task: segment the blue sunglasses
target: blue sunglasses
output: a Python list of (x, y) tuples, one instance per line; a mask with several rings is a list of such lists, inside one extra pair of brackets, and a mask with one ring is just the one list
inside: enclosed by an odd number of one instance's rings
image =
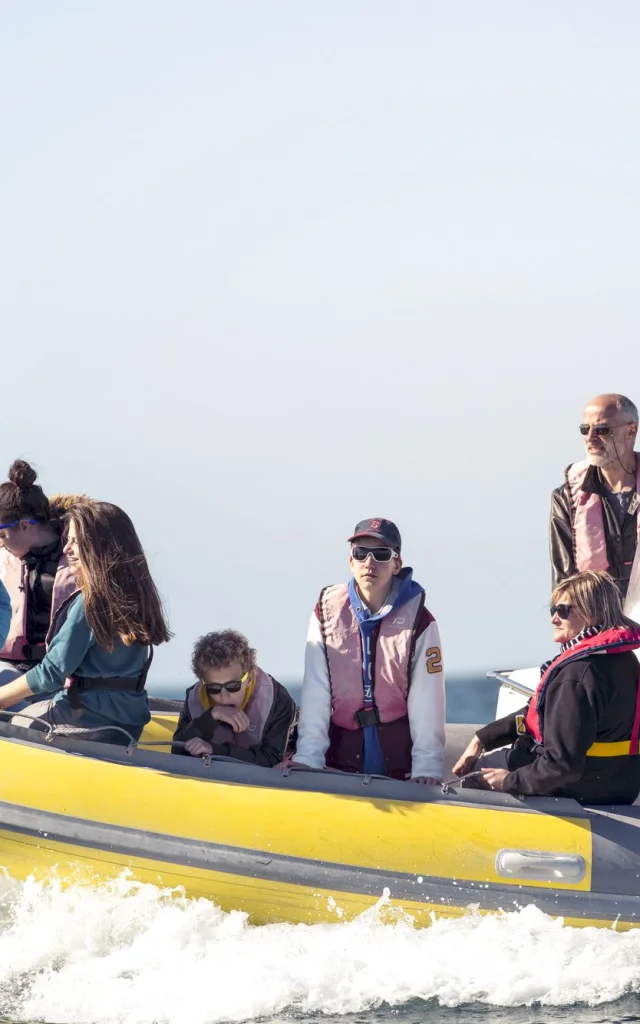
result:
[(8, 523), (0, 524), (0, 530), (10, 528), (17, 526), (21, 522), (26, 522), (32, 525), (37, 525), (38, 521), (33, 519), (23, 520), (19, 519)]

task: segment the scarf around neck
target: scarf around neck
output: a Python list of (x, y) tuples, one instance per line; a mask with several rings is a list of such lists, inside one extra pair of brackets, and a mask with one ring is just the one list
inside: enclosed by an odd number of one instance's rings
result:
[(557, 655), (543, 663), (540, 667), (540, 674), (541, 678), (551, 665), (566, 651), (574, 647), (583, 640), (596, 635), (604, 630), (602, 625), (595, 625), (586, 627), (571, 640), (561, 642), (560, 647), (560, 651)]

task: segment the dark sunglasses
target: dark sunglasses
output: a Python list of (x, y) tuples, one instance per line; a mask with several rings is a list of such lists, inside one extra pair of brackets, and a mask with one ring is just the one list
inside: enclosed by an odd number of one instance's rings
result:
[(614, 426), (597, 424), (598, 425), (593, 425), (581, 424), (579, 429), (582, 436), (588, 436), (590, 431), (598, 437), (605, 437), (611, 434), (612, 431), (618, 427), (629, 425), (628, 422)]
[(390, 548), (386, 547), (368, 547), (361, 545), (357, 545), (352, 548), (352, 556), (356, 561), (365, 562), (370, 553), (376, 562), (386, 562), (390, 561), (392, 557), (398, 557), (396, 552)]
[(237, 693), (249, 676), (249, 672), (246, 672), (240, 680), (235, 680), (220, 684), (209, 684), (203, 683), (207, 694), (215, 696), (220, 694), (223, 689), (230, 693)]
[(549, 610), (552, 618), (556, 613), (561, 619), (565, 620), (568, 619), (572, 606), (569, 604), (560, 604), (556, 605), (551, 605)]

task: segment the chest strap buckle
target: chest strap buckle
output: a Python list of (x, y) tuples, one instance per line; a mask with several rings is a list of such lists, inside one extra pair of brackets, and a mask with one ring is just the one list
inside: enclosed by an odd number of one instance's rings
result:
[(357, 712), (355, 716), (359, 726), (363, 728), (368, 726), (380, 724), (380, 717), (378, 709), (376, 706), (369, 708), (364, 708)]

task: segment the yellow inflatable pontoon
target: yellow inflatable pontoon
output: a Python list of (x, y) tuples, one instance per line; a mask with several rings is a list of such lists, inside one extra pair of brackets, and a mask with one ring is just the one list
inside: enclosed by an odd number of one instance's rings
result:
[[(392, 903), (426, 925), (434, 915), (462, 915), (470, 905), (486, 913), (532, 904), (568, 923), (628, 927), (640, 922), (640, 808), (586, 808), (569, 799), (534, 798), (516, 799), (504, 794), (404, 783), (383, 778), (299, 770), (269, 770), (226, 759), (198, 759), (168, 754), (178, 706), (159, 702), (139, 745), (124, 747), (51, 736), (0, 724), (0, 864), (15, 878), (56, 876), (66, 881), (92, 885), (129, 871), (134, 878), (167, 887), (182, 886), (189, 896), (210, 898), (225, 910), (244, 910), (255, 923), (336, 921), (353, 918), (388, 892)], [(448, 726), (449, 762), (462, 750), (473, 727)]]

